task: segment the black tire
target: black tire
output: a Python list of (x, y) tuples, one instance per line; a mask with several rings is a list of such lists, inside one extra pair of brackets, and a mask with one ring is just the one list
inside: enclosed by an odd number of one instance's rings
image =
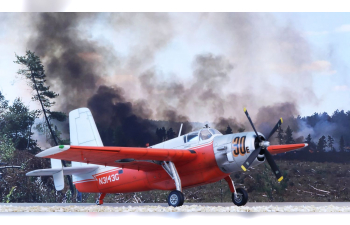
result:
[(182, 192), (178, 192), (182, 195), (182, 200), (180, 205), (181, 207), (184, 203), (185, 198), (183, 193)]
[(238, 188), (236, 189), (237, 195), (238, 196), (236, 199), (234, 193), (232, 193), (232, 200), (234, 204), (238, 206), (242, 206), (246, 204), (248, 200), (248, 193), (242, 188)]
[(184, 202), (184, 196), (182, 192), (175, 190), (171, 192), (169, 193), (171, 194), (169, 194), (167, 199), (168, 203), (169, 206), (178, 207), (178, 206), (182, 206)]

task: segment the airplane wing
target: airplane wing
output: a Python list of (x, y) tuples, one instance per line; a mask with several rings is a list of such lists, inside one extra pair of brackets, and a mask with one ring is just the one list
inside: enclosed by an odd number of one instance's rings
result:
[(172, 161), (177, 165), (181, 165), (189, 162), (193, 160), (197, 157), (197, 153), (193, 150), (177, 149), (163, 149), (149, 148), (127, 147), (107, 147), (85, 146), (79, 146), (62, 145), (58, 146), (55, 146), (37, 154), (36, 157), (51, 158), (93, 164), (118, 167), (141, 170), (147, 171), (161, 168), (158, 161)]
[(294, 144), (276, 145), (272, 145), (267, 147), (267, 150), (272, 154), (276, 154), (283, 153), (299, 149), (309, 146), (308, 145), (307, 143), (302, 143), (300, 144)]

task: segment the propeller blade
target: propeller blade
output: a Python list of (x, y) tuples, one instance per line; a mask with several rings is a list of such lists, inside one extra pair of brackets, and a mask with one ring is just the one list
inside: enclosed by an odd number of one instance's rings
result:
[(272, 156), (268, 150), (265, 150), (264, 156), (265, 154), (266, 159), (270, 166), (278, 181), (279, 182), (281, 182), (283, 179), (283, 177), (277, 165), (273, 159)]
[(270, 140), (268, 139), (275, 133), (278, 128), (282, 125), (283, 121), (282, 116), (277, 123), (268, 136), (266, 140)]
[(253, 162), (257, 157), (260, 151), (261, 151), (261, 147), (259, 147), (251, 153), (247, 159), (243, 164), (241, 167), (243, 171), (245, 171), (250, 167)]
[(261, 140), (262, 141), (259, 136), (256, 130), (250, 117), (246, 108), (244, 108), (244, 111), (252, 127), (256, 134), (260, 144)]

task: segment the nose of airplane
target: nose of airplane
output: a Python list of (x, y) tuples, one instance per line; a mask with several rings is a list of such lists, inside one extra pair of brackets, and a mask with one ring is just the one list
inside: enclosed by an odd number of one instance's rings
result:
[[(226, 172), (230, 172), (239, 171), (242, 165), (249, 156), (251, 154), (258, 149), (259, 145), (259, 141), (256, 141), (256, 136), (254, 132), (244, 132), (240, 133), (230, 134), (218, 136), (214, 138), (214, 148), (215, 156), (218, 165), (222, 171)], [(251, 163), (258, 164), (264, 162), (264, 156), (258, 155), (257, 160)], [(264, 146), (269, 146), (269, 142), (263, 142)], [(263, 139), (264, 137), (260, 132), (259, 134)]]

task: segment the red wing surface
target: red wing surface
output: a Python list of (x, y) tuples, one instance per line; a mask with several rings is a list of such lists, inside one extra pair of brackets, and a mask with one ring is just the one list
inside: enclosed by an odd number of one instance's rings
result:
[(176, 149), (163, 149), (147, 148), (125, 147), (112, 147), (78, 146), (60, 145), (46, 150), (36, 155), (39, 157), (50, 158), (93, 164), (108, 166), (122, 167), (124, 168), (144, 170), (152, 170), (161, 168), (158, 161), (171, 161), (179, 165), (187, 163), (198, 157), (194, 150)]

